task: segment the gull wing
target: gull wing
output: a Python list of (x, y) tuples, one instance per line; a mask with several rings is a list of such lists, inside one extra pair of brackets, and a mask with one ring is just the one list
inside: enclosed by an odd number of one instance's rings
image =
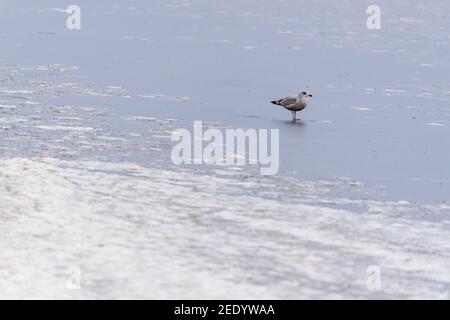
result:
[(283, 106), (285, 107), (296, 103), (297, 102), (297, 98), (295, 97), (287, 97), (282, 99), (281, 99), (277, 101), (276, 102), (277, 105)]

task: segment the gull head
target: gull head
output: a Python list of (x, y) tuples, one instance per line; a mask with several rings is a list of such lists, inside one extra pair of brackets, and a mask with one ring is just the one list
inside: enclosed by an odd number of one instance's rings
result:
[(298, 95), (303, 98), (309, 98), (313, 96), (309, 93), (310, 92), (305, 91), (303, 91)]

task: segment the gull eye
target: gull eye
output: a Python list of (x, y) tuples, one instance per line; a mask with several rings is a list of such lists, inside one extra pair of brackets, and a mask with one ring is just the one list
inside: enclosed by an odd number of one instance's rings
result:
[(307, 95), (307, 92), (302, 92), (303, 95)]

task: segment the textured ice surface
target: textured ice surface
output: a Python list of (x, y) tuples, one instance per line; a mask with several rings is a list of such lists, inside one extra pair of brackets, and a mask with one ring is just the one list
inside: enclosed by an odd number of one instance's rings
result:
[[(66, 298), (313, 298), (448, 298), (450, 253), (448, 219), (437, 218), (445, 206), (421, 208), (402, 203), (384, 203), (360, 200), (354, 202), (363, 208), (362, 212), (325, 207), (325, 203), (345, 203), (346, 199), (330, 199), (321, 194), (322, 184), (277, 179), (232, 177), (196, 174), (189, 171), (152, 169), (129, 163), (109, 163), (97, 161), (64, 161), (51, 158), (2, 158), (0, 162), (1, 226), (0, 279), (1, 297)], [(380, 291), (368, 291), (366, 269), (371, 265), (378, 265), (382, 272), (382, 287)], [(67, 289), (67, 268), (79, 266), (82, 276), (82, 289), (74, 292)]]
[[(17, 109), (3, 110), (0, 135), (3, 155), (0, 159), (0, 208), (2, 223), (0, 227), (0, 277), (1, 297), (30, 298), (352, 298), (446, 298), (450, 281), (448, 269), (450, 262), (448, 204), (417, 205), (404, 201), (377, 201), (370, 198), (374, 191), (351, 179), (304, 181), (295, 178), (259, 177), (250, 171), (227, 167), (214, 169), (167, 167), (168, 145), (161, 132), (169, 133), (175, 122), (156, 118), (122, 117), (100, 108), (55, 107), (36, 104), (19, 105)], [(366, 270), (371, 265), (380, 266), (382, 273), (382, 290), (368, 291)], [(81, 270), (81, 290), (67, 290), (68, 270), (75, 267)], [(120, 123), (139, 122), (143, 127), (133, 126), (133, 133)]]

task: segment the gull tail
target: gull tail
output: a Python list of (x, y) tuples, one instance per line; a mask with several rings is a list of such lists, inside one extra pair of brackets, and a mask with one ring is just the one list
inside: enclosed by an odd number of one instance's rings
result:
[(279, 100), (275, 100), (270, 102), (275, 105), (280, 105), (280, 101)]

